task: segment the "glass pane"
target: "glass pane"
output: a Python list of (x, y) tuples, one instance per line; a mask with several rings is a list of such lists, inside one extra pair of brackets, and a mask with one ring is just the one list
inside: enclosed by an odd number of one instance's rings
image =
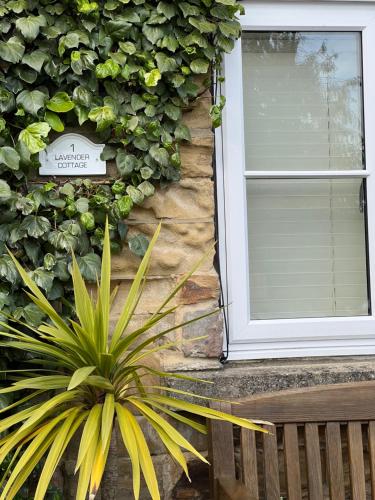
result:
[(245, 139), (246, 157), (246, 170), (330, 170), (364, 169), (363, 140), (361, 34), (356, 32), (246, 32), (242, 36), (243, 59)]
[(250, 260), (250, 285), (251, 319), (265, 319), (369, 315), (369, 306), (367, 283), (365, 220), (363, 195), (365, 187), (361, 179), (284, 180), (247, 180), (249, 252)]

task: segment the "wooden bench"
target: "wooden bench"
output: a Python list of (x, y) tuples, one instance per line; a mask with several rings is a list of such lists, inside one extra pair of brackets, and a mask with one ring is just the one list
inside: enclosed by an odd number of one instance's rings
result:
[(213, 500), (299, 500), (303, 499), (320, 500), (327, 498), (334, 500), (358, 500), (375, 499), (375, 381), (370, 381), (290, 390), (253, 396), (242, 400), (240, 405), (228, 403), (212, 403), (211, 407), (242, 417), (272, 421), (276, 427), (265, 426), (270, 430), (270, 434), (257, 433), (243, 429), (234, 429), (232, 424), (213, 421), (209, 425), (209, 452), (212, 495)]

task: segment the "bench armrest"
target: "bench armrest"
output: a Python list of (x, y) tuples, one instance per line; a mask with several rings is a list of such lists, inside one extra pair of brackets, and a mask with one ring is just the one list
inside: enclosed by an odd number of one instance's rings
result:
[(239, 481), (231, 479), (218, 479), (218, 495), (219, 500), (255, 500), (255, 498), (243, 483)]

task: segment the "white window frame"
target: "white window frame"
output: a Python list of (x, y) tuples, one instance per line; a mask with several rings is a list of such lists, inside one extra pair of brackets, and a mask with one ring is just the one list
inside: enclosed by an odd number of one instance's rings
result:
[[(364, 108), (366, 156), (366, 170), (343, 171), (299, 172), (297, 178), (338, 178), (347, 177), (367, 179), (367, 200), (370, 294), (372, 301), (372, 316), (268, 320), (250, 320), (248, 243), (247, 239), (246, 178), (259, 178), (259, 172), (251, 171), (245, 172), (245, 151), (244, 136), (241, 41), (236, 42), (233, 52), (225, 56), (224, 65), (225, 81), (223, 92), (227, 100), (223, 115), (223, 126), (216, 134), (218, 213), (219, 239), (222, 276), (228, 309), (229, 341), (229, 360), (317, 356), (356, 355), (375, 354), (375, 3), (322, 1), (318, 2), (274, 2), (266, 1), (260, 2), (244, 1), (245, 13), (240, 19), (244, 31), (362, 31), (363, 51)], [(296, 172), (269, 172), (269, 178), (296, 178)]]

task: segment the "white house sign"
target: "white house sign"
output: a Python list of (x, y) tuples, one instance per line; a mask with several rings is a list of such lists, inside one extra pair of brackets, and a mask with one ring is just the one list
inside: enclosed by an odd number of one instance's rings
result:
[(39, 172), (40, 175), (58, 176), (73, 176), (102, 175), (106, 175), (106, 162), (101, 159), (101, 154), (105, 144), (95, 144), (86, 137), (75, 133), (68, 133), (58, 138), (43, 151), (39, 153), (39, 158), (41, 165)]

